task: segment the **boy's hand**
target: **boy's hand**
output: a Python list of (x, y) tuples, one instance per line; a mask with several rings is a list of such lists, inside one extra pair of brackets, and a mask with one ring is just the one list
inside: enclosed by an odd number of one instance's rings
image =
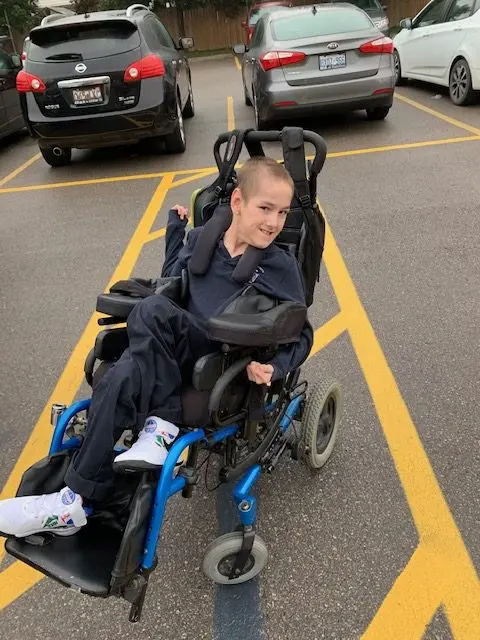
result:
[(264, 384), (271, 387), (271, 380), (273, 375), (274, 369), (272, 365), (267, 364), (263, 364), (253, 361), (247, 366), (247, 372), (248, 378), (251, 382), (255, 382), (257, 384)]
[(176, 211), (179, 217), (182, 221), (184, 220), (188, 220), (189, 216), (189, 213), (187, 208), (181, 205), (176, 205), (171, 208)]

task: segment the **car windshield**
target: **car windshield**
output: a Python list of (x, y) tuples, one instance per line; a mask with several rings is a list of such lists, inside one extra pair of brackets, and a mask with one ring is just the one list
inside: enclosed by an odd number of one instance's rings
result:
[(321, 10), (316, 13), (309, 11), (305, 11), (294, 13), (290, 16), (286, 17), (279, 17), (274, 20), (271, 25), (273, 38), (278, 41), (284, 41), (328, 36), (334, 34), (366, 30), (372, 28), (372, 24), (370, 20), (366, 15), (354, 10), (336, 9), (330, 10)]
[(249, 21), (249, 26), (254, 26), (262, 16), (268, 13), (283, 10), (287, 7), (284, 6), (272, 6), (268, 7), (261, 7), (253, 11), (250, 16)]

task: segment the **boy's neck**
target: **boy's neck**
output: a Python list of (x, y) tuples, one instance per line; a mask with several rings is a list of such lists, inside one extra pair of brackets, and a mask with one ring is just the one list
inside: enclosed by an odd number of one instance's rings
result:
[(234, 222), (232, 223), (225, 233), (223, 241), (226, 249), (231, 257), (233, 258), (243, 254), (249, 245), (239, 237), (237, 228)]

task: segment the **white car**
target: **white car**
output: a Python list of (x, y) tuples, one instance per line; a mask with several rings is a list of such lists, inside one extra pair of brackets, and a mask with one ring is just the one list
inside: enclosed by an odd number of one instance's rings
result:
[(397, 85), (410, 78), (449, 87), (451, 101), (457, 105), (466, 105), (475, 101), (476, 91), (480, 90), (480, 0), (433, 0), (413, 19), (402, 20), (400, 24), (402, 29), (394, 38), (394, 56), (396, 79)]

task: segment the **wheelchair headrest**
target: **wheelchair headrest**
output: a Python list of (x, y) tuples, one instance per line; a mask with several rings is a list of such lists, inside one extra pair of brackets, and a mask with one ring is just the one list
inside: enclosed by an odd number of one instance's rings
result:
[[(232, 213), (230, 205), (218, 205), (209, 220), (203, 225), (189, 262), (189, 266), (190, 272), (194, 275), (204, 275), (208, 270), (215, 250), (220, 240), (232, 222)], [(255, 272), (263, 257), (263, 250), (249, 246), (240, 259), (232, 275), (233, 279), (237, 282), (241, 284), (248, 282)]]

